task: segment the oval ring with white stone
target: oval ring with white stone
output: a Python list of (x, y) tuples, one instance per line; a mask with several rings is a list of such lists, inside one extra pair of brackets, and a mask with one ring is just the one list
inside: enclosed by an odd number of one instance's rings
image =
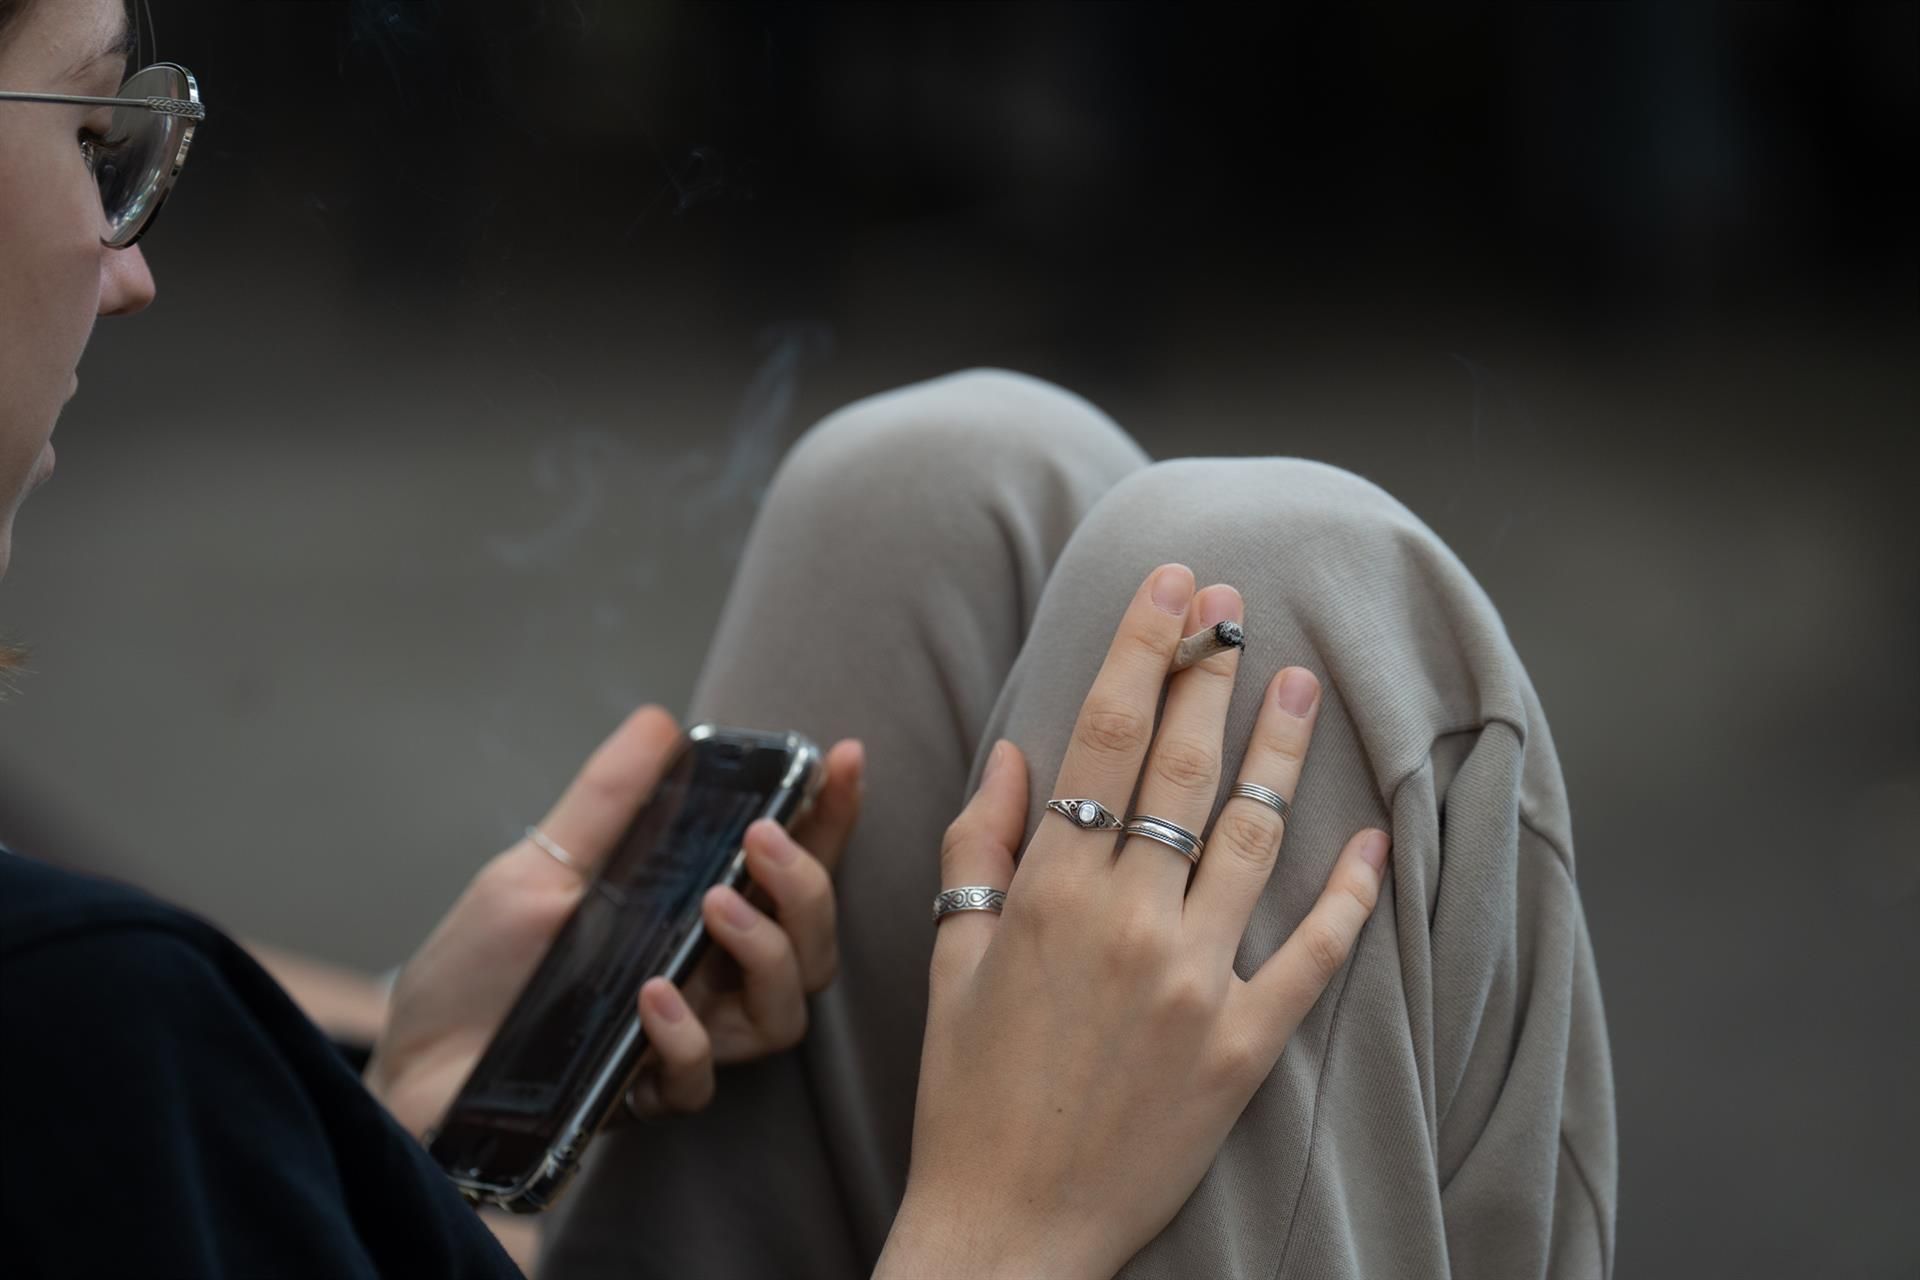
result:
[(1060, 798), (1047, 801), (1046, 808), (1066, 818), (1076, 826), (1088, 830), (1119, 830), (1123, 826), (1121, 819), (1104, 806), (1093, 800), (1082, 798)]

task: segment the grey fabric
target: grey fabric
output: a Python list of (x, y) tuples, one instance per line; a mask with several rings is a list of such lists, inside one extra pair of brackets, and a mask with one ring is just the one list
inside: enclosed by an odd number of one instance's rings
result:
[(870, 755), (866, 813), (839, 871), (843, 976), (815, 1002), (813, 1029), (801, 1051), (726, 1073), (709, 1113), (609, 1134), (551, 1226), (543, 1274), (557, 1280), (622, 1276), (850, 1277), (870, 1269), (904, 1185), (942, 835), (995, 736), (1011, 737), (1030, 757), (1035, 822), (1076, 712), (1129, 595), (1153, 565), (1175, 559), (1242, 590), (1249, 638), (1227, 734), (1231, 780), (1266, 678), (1291, 662), (1318, 673), (1326, 695), (1284, 850), (1239, 954), (1242, 974), (1271, 954), (1311, 905), (1344, 841), (1361, 825), (1391, 825), (1393, 880), (1347, 967), (1302, 1026), (1180, 1216), (1121, 1273), (1130, 1277), (1577, 1277), (1611, 1272), (1616, 1159), (1612, 1083), (1596, 973), (1576, 887), (1567, 799), (1546, 720), (1494, 607), (1456, 557), (1406, 508), (1369, 481), (1327, 465), (1291, 458), (1182, 460), (1151, 465), (1118, 428), (1080, 399), (1019, 375), (974, 371), (862, 401), (814, 428), (785, 461), (755, 527), (695, 697), (694, 717), (865, 739)]

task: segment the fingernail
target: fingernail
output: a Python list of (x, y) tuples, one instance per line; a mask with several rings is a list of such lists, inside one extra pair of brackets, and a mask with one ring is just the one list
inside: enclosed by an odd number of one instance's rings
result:
[(1304, 717), (1313, 707), (1319, 688), (1317, 679), (1307, 669), (1295, 667), (1287, 670), (1277, 691), (1277, 702), (1281, 709), (1296, 717)]
[(1151, 585), (1151, 597), (1155, 605), (1163, 611), (1175, 615), (1184, 615), (1194, 591), (1195, 581), (1191, 570), (1180, 564), (1169, 564), (1156, 571)]
[(730, 925), (741, 930), (751, 929), (757, 922), (758, 914), (741, 894), (731, 891), (722, 891), (721, 915)]
[(1215, 584), (1200, 592), (1197, 603), (1197, 618), (1199, 628), (1203, 629), (1214, 626), (1223, 621), (1238, 621), (1242, 620), (1243, 602), (1236, 588), (1223, 584)]
[(1359, 848), (1359, 854), (1377, 873), (1382, 872), (1387, 858), (1390, 842), (1386, 832), (1376, 830), (1369, 833)]
[(767, 858), (778, 865), (789, 865), (795, 858), (797, 851), (796, 841), (773, 819), (762, 819), (753, 825), (763, 828), (757, 839), (760, 848)]
[(655, 992), (653, 999), (657, 1015), (668, 1022), (679, 1022), (688, 1015), (689, 1010), (684, 1000), (672, 985), (668, 984)]

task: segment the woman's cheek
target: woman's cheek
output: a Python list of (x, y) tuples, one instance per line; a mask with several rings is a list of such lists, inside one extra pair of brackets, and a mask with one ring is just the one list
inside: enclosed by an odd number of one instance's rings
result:
[(40, 192), (40, 199), (0, 201), (0, 387), (6, 390), (0, 401), (0, 560), (3, 564), (11, 517), (35, 475), (41, 453), (66, 400), (99, 309), (103, 253), (99, 240), (100, 215), (98, 190), (77, 152), (69, 156), (53, 136), (40, 136), (30, 148), (18, 134), (0, 144), (0, 190)]

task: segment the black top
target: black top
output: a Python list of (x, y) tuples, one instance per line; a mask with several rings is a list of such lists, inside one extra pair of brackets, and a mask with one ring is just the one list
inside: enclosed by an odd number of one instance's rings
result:
[(10, 1276), (220, 1277), (519, 1277), (519, 1271), (414, 1139), (372, 1098), (326, 1038), (242, 949), (210, 925), (124, 886), (65, 872), (0, 850), (0, 1260)]

